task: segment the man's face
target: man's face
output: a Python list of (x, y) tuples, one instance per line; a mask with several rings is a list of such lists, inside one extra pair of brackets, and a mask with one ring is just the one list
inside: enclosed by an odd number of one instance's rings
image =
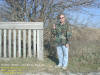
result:
[(64, 15), (60, 15), (60, 22), (63, 23), (65, 22), (65, 16)]

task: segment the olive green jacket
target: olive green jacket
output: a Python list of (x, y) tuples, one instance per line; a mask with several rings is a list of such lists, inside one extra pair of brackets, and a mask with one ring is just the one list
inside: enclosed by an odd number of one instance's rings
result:
[(56, 29), (52, 29), (51, 31), (55, 38), (54, 43), (57, 45), (62, 45), (69, 44), (70, 43), (69, 39), (71, 38), (72, 34), (71, 30), (71, 26), (67, 21), (65, 24), (61, 24), (59, 21), (56, 25), (55, 23), (56, 27)]

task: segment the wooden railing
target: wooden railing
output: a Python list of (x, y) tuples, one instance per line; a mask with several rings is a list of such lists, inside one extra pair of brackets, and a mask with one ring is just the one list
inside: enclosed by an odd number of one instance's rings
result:
[(22, 57), (26, 58), (27, 57), (32, 57), (32, 56), (36, 57), (40, 60), (43, 60), (43, 22), (0, 22), (0, 56), (1, 58), (6, 57), (11, 58)]

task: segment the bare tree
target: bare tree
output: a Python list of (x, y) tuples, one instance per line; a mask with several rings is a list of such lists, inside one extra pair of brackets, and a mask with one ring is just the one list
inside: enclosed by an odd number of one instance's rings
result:
[(83, 7), (89, 6), (97, 0), (5, 0), (7, 3), (9, 7), (10, 10), (11, 8), (11, 12), (7, 14), (9, 15), (5, 16), (11, 18), (7, 20), (12, 21), (44, 21), (45, 24), (47, 20), (49, 24), (50, 23), (54, 21), (53, 20), (56, 18), (55, 13), (56, 15), (62, 12), (66, 9), (68, 9), (73, 10), (77, 8), (79, 9), (80, 6), (85, 6)]

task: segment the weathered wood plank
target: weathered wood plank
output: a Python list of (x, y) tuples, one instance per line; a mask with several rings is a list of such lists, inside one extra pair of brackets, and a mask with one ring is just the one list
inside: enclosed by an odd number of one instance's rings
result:
[(21, 30), (18, 30), (18, 57), (21, 57)]
[(2, 57), (2, 30), (0, 30), (0, 57)]
[(11, 59), (11, 30), (9, 30), (8, 33), (8, 46), (9, 56)]
[(13, 53), (14, 51), (13, 57), (16, 58), (16, 30), (13, 30)]
[(43, 60), (43, 30), (37, 30), (37, 57), (39, 60)]
[(26, 30), (23, 30), (23, 56), (25, 59), (26, 55)]
[[(3, 41), (3, 51), (4, 49), (3, 53), (3, 56), (6, 57), (7, 57), (7, 53), (6, 54), (7, 50), (10, 50), (8, 52), (9, 53), (9, 57), (11, 57), (12, 54), (11, 49), (12, 45), (11, 47), (12, 41), (13, 43), (13, 57), (17, 58), (15, 57), (17, 57), (16, 48), (16, 44), (18, 44), (18, 54), (20, 58), (22, 56), (21, 53), (22, 55), (21, 50), (21, 29), (23, 29), (23, 57), (26, 57), (26, 40), (27, 42), (26, 37), (27, 39), (26, 35), (27, 37), (26, 33), (26, 29), (28, 29), (28, 56), (31, 57), (32, 57), (32, 53), (31, 44), (32, 42), (31, 41), (33, 40), (33, 48), (34, 56), (35, 58), (37, 54), (37, 58), (40, 60), (43, 60), (43, 22), (0, 22), (0, 29), (3, 29), (4, 30), (3, 39), (5, 40), (2, 40), (2, 31), (0, 31), (0, 36), (1, 34), (0, 39), (0, 41)], [(16, 33), (16, 29), (18, 29), (18, 38), (17, 36), (18, 40), (18, 43), (15, 42), (17, 42), (16, 38), (17, 34)], [(0, 53), (2, 53), (2, 42), (0, 42)], [(6, 46), (7, 40), (7, 29), (9, 29), (8, 32), (8, 46), (7, 46)], [(31, 30), (33, 30), (33, 38), (31, 38)], [(12, 30), (13, 28), (13, 38), (12, 37), (12, 33), (11, 35)], [(0, 58), (2, 55), (2, 54), (0, 54)], [(8, 47), (8, 49), (7, 48), (5, 47)], [(11, 40), (13, 39), (13, 41)]]
[(4, 57), (7, 57), (7, 55), (6, 48), (7, 50), (6, 46), (6, 42), (7, 30), (4, 30), (4, 47), (3, 45), (4, 49)]
[(43, 29), (43, 22), (0, 22), (0, 29)]
[(31, 57), (32, 56), (31, 49), (31, 30), (28, 30), (28, 56)]
[(36, 57), (36, 40), (37, 42), (36, 37), (36, 30), (33, 30), (33, 47), (34, 57)]

